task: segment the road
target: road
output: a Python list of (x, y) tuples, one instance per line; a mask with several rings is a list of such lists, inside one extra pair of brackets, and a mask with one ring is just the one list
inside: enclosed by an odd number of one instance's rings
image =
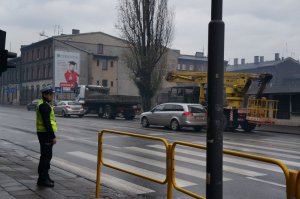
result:
[[(58, 126), (60, 130), (57, 134), (58, 142), (54, 149), (53, 165), (75, 173), (93, 181), (96, 173), (97, 132), (102, 129), (110, 129), (138, 133), (165, 138), (170, 143), (177, 141), (186, 141), (201, 144), (205, 144), (206, 137), (205, 130), (201, 132), (194, 132), (188, 129), (178, 132), (173, 132), (164, 128), (156, 127), (145, 129), (140, 126), (138, 120), (128, 121), (122, 119), (112, 120), (100, 119), (95, 116), (87, 116), (83, 118), (73, 117), (69, 118), (57, 117)], [(225, 155), (224, 160), (224, 198), (229, 199), (237, 198), (249, 199), (247, 198), (280, 199), (285, 198), (285, 181), (281, 170), (275, 166), (249, 160)], [(111, 164), (156, 178), (163, 180), (165, 176), (164, 172), (165, 164), (165, 150), (160, 142), (153, 141), (139, 140), (122, 136), (106, 135), (104, 139), (104, 159)], [(280, 159), (291, 169), (300, 170), (300, 135), (286, 134), (258, 131), (251, 133), (245, 133), (241, 131), (224, 133), (224, 148)], [(21, 150), (38, 159), (39, 146), (35, 132), (35, 113), (21, 108), (0, 106), (0, 139), (7, 141), (19, 146)], [(205, 151), (179, 146), (176, 150), (176, 182), (180, 186), (205, 196)], [(128, 195), (129, 198), (166, 198), (166, 186), (158, 184), (122, 173), (118, 171), (102, 167), (101, 183)], [(174, 190), (172, 198), (187, 198), (189, 197)]]

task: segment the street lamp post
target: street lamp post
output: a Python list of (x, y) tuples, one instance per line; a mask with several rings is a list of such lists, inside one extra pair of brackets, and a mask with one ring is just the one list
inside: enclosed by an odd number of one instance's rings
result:
[(208, 43), (208, 118), (207, 141), (207, 178), (206, 195), (208, 199), (223, 199), (223, 133), (222, 129), (223, 123), (223, 117), (224, 75), (224, 39), (225, 25), (222, 19), (222, 8), (223, 0), (212, 0), (211, 9), (211, 20), (209, 24)]

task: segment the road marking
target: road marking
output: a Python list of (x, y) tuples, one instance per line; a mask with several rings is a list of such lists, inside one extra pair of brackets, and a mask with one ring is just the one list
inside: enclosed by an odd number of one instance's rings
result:
[[(223, 165), (223, 170), (227, 172), (233, 173), (241, 175), (254, 177), (258, 176), (262, 176), (266, 175), (266, 174), (248, 170), (238, 168), (225, 165)], [(175, 159), (178, 161), (180, 161), (184, 162), (198, 165), (206, 167), (206, 161), (203, 161), (185, 157), (176, 155)], [(153, 150), (142, 149), (137, 147), (126, 147), (126, 148), (134, 151), (146, 153), (151, 155), (152, 154), (153, 156)], [(155, 155), (162, 157), (165, 157), (164, 153), (160, 152), (155, 152)], [(232, 180), (228, 178), (224, 178), (225, 180), (223, 181), (225, 181)], [(181, 171), (177, 169), (179, 168), (179, 166), (176, 166), (176, 171)], [(205, 175), (204, 178), (205, 179), (206, 179)], [(158, 146), (160, 147), (161, 146), (157, 145)], [(193, 175), (192, 172), (191, 174)]]
[(241, 146), (249, 147), (253, 148), (264, 149), (273, 151), (282, 152), (290, 153), (299, 154), (300, 156), (300, 152), (299, 151), (289, 150), (276, 148), (263, 146), (249, 144), (239, 143), (232, 142), (226, 141), (223, 142), (226, 144)]
[[(137, 167), (123, 163), (118, 162), (107, 158), (105, 158), (106, 163), (111, 164), (118, 167), (131, 171), (136, 172), (140, 174), (148, 176), (156, 179), (163, 180), (166, 178), (164, 174), (159, 173), (155, 172), (145, 169)], [(76, 157), (77, 157), (88, 160), (93, 162), (97, 162), (97, 157), (96, 155), (92, 155), (84, 152), (79, 151), (75, 151), (73, 152), (67, 152), (67, 153)], [(195, 183), (190, 182), (183, 180), (179, 179), (178, 178), (177, 183), (180, 187), (184, 187), (196, 185)]]
[[(116, 156), (128, 159), (134, 161), (162, 168), (166, 169), (166, 163), (162, 161), (159, 161), (134, 155), (116, 151), (109, 150), (105, 150), (105, 152), (103, 153)], [(186, 167), (176, 166), (176, 172), (198, 178), (202, 179), (206, 179), (206, 172), (202, 172), (198, 170), (190, 169), (184, 168)], [(230, 179), (224, 179), (227, 181)]]
[(267, 144), (268, 145), (272, 144), (273, 145), (281, 145), (287, 147), (291, 147), (291, 145), (293, 145), (292, 147), (300, 147), (300, 144), (298, 142), (284, 141), (279, 140), (265, 139), (258, 140), (254, 139), (245, 138), (244, 140), (250, 141), (253, 142), (262, 142)]
[[(298, 156), (286, 154), (274, 152), (264, 150), (260, 150), (249, 148), (240, 147), (227, 145), (224, 145), (224, 148), (231, 149), (243, 152), (247, 152), (259, 154), (262, 156), (266, 156), (272, 158), (272, 157), (269, 156), (275, 156), (274, 158), (280, 160), (286, 164), (287, 165), (291, 166), (300, 167), (300, 163), (286, 160), (280, 159), (276, 157), (276, 156), (281, 157), (295, 159), (300, 160), (300, 156)], [(205, 144), (204, 142), (203, 142), (196, 142), (194, 143)]]
[(264, 180), (251, 177), (247, 177), (247, 179), (254, 180), (254, 181), (263, 182), (264, 183), (273, 185), (285, 188), (287, 186), (282, 184), (281, 184), (269, 181)]
[[(101, 184), (104, 184), (112, 188), (122, 191), (127, 194), (132, 195), (144, 194), (148, 193), (155, 192), (155, 191), (139, 185), (130, 182), (110, 175), (103, 173), (101, 173)], [(95, 181), (96, 177), (96, 171), (88, 168), (63, 159), (57, 158), (53, 158), (52, 163), (52, 164), (65, 169), (70, 170), (76, 173), (86, 177), (90, 179), (91, 180)]]
[[(257, 163), (253, 161), (244, 160), (236, 158), (224, 157), (223, 158), (224, 162), (227, 162), (241, 165), (250, 167), (262, 169), (280, 173), (282, 173), (282, 170), (278, 167), (267, 164), (259, 163)], [(199, 152), (192, 150), (188, 150), (180, 148), (176, 148), (176, 152), (195, 156), (199, 157), (206, 158), (206, 154), (200, 150), (199, 151)], [(147, 146), (152, 148), (163, 149), (160, 145), (147, 145)], [(177, 155), (176, 154), (176, 159), (177, 159), (181, 156)]]

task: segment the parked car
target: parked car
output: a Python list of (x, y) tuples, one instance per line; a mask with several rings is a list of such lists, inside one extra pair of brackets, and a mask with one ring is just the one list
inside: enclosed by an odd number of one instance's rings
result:
[(77, 102), (73, 101), (59, 101), (55, 107), (54, 105), (54, 111), (56, 115), (60, 115), (64, 117), (67, 117), (72, 115), (76, 115), (80, 117), (83, 117), (84, 115), (84, 110), (81, 104)]
[(145, 112), (141, 114), (140, 120), (142, 127), (148, 127), (152, 125), (164, 126), (170, 128), (175, 131), (179, 130), (183, 127), (193, 127), (195, 131), (200, 131), (203, 127), (207, 125), (207, 112), (205, 108), (200, 104), (176, 103), (165, 103), (159, 105), (155, 107), (149, 112)]
[(34, 100), (28, 104), (27, 105), (27, 109), (28, 111), (35, 110), (36, 110), (37, 105), (39, 101), (39, 99), (36, 99)]

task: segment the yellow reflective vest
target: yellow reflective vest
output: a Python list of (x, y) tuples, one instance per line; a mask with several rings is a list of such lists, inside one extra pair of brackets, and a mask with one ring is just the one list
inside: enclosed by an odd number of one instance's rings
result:
[[(42, 117), (42, 116), (39, 110), (40, 105), (44, 103), (44, 100), (42, 99), (40, 99), (37, 105), (36, 114), (36, 128), (37, 132), (47, 132), (47, 128), (46, 130)], [(58, 130), (55, 118), (55, 116), (53, 108), (48, 102), (46, 102), (49, 106), (51, 109), (50, 116), (50, 120), (53, 131), (56, 133)]]

